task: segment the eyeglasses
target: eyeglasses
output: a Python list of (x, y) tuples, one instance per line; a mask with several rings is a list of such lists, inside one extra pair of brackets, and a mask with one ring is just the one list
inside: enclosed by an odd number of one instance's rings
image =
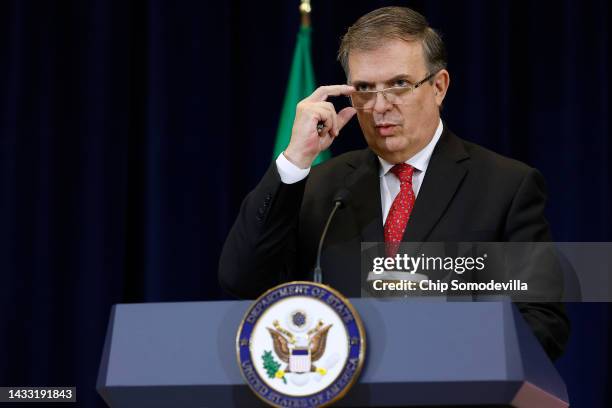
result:
[(354, 108), (357, 109), (366, 110), (373, 109), (376, 103), (378, 93), (382, 93), (383, 97), (390, 103), (396, 105), (406, 104), (407, 100), (406, 97), (423, 84), (428, 81), (436, 75), (438, 71), (436, 71), (427, 75), (424, 79), (412, 85), (402, 86), (397, 86), (374, 91), (354, 91), (349, 97)]

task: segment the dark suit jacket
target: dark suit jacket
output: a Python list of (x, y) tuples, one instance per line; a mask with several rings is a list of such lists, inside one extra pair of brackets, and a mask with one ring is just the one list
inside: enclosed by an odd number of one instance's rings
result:
[[(380, 196), (379, 165), (377, 157), (370, 149), (345, 153), (313, 168), (306, 180), (290, 185), (281, 182), (275, 163), (272, 164), (258, 185), (245, 199), (237, 219), (226, 241), (220, 260), (219, 279), (223, 288), (239, 297), (252, 298), (286, 280), (311, 280), (319, 238), (333, 205), (331, 201), (340, 188), (346, 188), (351, 194), (346, 206), (337, 212), (326, 238), (322, 259), (324, 281), (347, 296), (359, 296), (361, 284), (360, 242), (384, 242)], [(434, 151), (404, 235), (404, 241), (460, 242), (477, 241), (547, 241), (551, 238), (548, 225), (543, 215), (546, 198), (543, 178), (537, 170), (458, 138), (446, 126)], [(569, 333), (569, 323), (561, 305), (557, 303), (520, 303), (519, 308), (552, 359), (561, 354)]]

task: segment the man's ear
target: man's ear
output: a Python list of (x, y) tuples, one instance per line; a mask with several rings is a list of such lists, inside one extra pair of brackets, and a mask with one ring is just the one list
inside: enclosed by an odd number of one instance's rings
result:
[(433, 84), (436, 101), (437, 105), (441, 106), (444, 99), (447, 91), (450, 84), (450, 75), (446, 69), (442, 69), (442, 70), (438, 72), (434, 78), (434, 82)]

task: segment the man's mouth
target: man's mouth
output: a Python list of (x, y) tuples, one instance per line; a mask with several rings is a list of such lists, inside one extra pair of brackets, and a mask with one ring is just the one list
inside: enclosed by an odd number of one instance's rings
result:
[(389, 136), (393, 134), (398, 126), (397, 124), (393, 123), (389, 123), (383, 122), (385, 123), (380, 123), (375, 125), (376, 128), (381, 136)]

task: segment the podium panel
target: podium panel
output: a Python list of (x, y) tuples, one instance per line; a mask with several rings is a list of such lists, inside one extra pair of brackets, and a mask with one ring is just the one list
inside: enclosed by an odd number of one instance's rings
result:
[[(569, 407), (565, 385), (515, 306), (508, 302), (452, 302), (361, 299), (350, 299), (363, 320), (367, 337), (367, 357), (359, 381), (336, 406), (460, 406)], [(264, 406), (250, 390), (240, 374), (236, 357), (236, 330), (251, 301), (201, 302), (126, 304), (115, 305), (112, 310), (96, 388), (110, 407), (200, 407)]]

